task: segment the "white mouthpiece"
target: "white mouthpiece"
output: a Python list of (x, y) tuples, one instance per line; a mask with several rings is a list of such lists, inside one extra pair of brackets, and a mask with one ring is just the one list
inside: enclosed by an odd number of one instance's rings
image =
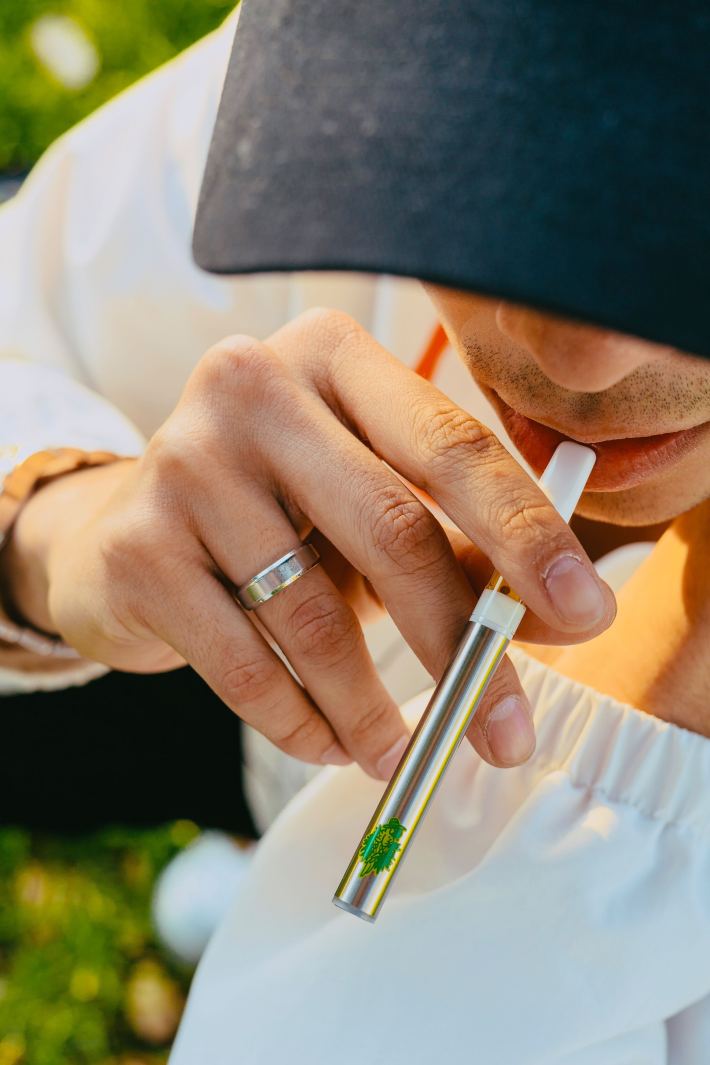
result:
[(569, 441), (564, 441), (558, 446), (538, 482), (539, 486), (545, 493), (565, 521), (569, 521), (583, 492), (596, 460), (596, 454), (591, 448)]

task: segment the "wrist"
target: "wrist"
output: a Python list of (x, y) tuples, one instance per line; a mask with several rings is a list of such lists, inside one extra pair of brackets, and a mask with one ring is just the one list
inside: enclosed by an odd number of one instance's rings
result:
[(55, 478), (36, 490), (22, 507), (0, 554), (0, 596), (11, 619), (21, 625), (29, 625), (46, 633), (57, 635), (58, 631), (49, 607), (52, 565), (61, 565), (62, 551), (66, 550), (81, 529), (126, 475), (126, 468), (134, 466), (136, 459), (122, 459), (104, 465), (75, 469)]

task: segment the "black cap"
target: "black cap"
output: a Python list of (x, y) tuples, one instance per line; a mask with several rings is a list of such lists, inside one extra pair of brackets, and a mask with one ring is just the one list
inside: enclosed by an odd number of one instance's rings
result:
[(710, 94), (709, 90), (710, 10), (706, 2), (642, 3), (628, 0), (379, 0), (244, 0), (201, 191), (194, 237), (195, 260), (208, 271), (235, 274), (267, 271), (340, 269), (411, 276), (511, 299), (710, 357)]

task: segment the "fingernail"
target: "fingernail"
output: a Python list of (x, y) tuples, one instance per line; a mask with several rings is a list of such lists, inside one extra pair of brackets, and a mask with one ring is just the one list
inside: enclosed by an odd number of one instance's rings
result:
[(353, 760), (342, 747), (340, 744), (336, 743), (330, 747), (321, 755), (320, 760), (323, 764), (346, 765), (351, 764)]
[(384, 755), (379, 760), (376, 768), (378, 775), (384, 779), (389, 780), (393, 774), (400, 760), (402, 755), (409, 743), (410, 739), (408, 735), (402, 737), (392, 745)]
[(559, 615), (567, 622), (592, 625), (601, 618), (605, 609), (605, 599), (597, 581), (577, 558), (569, 554), (559, 558), (551, 565), (544, 578), (545, 584), (553, 604)]
[(506, 765), (517, 765), (527, 760), (534, 751), (536, 740), (531, 714), (521, 698), (515, 695), (505, 697), (492, 711), (484, 730), (492, 754), (499, 763)]

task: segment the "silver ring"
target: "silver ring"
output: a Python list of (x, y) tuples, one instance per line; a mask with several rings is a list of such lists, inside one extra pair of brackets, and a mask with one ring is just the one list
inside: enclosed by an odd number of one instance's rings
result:
[(305, 542), (295, 549), (284, 555), (259, 572), (245, 584), (238, 588), (236, 596), (241, 605), (247, 610), (254, 609), (286, 588), (319, 562), (320, 557), (316, 549), (309, 542)]

